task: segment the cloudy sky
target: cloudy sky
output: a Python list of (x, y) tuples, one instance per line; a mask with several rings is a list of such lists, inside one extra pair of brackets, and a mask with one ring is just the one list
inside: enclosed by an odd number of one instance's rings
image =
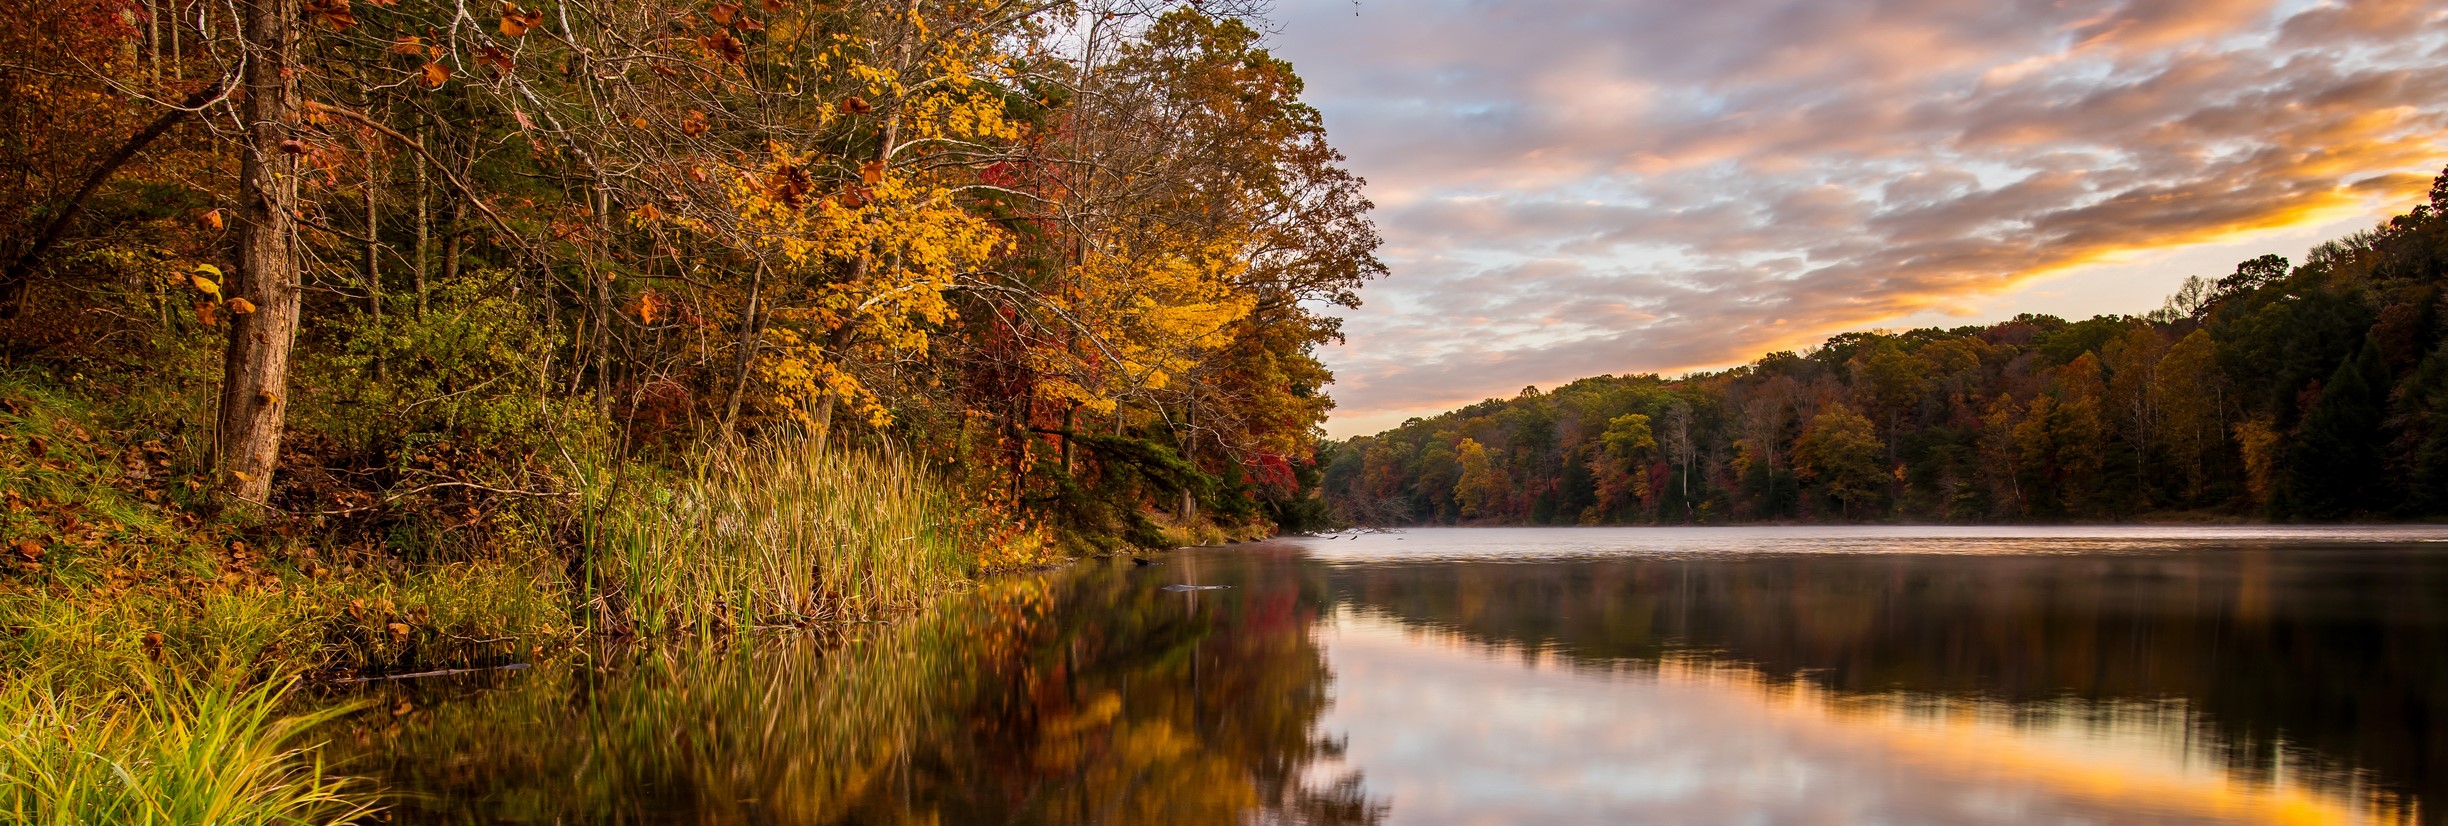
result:
[(1348, 315), (1349, 344), (1326, 353), (1338, 376), (1333, 435), (1363, 434), (1472, 401), (1597, 374), (1718, 368), (1855, 329), (1981, 323), (2032, 310), (2076, 317), (2149, 311), (2187, 274), (2223, 275), (2239, 260), (2270, 251), (2297, 258), (2311, 243), (2364, 227), (2413, 203), (2448, 159), (2448, 0), (1362, 0), (1277, 0), (1273, 49), (1299, 69), (1336, 142), (1369, 181), (1393, 276), (1364, 290), (1367, 306)]

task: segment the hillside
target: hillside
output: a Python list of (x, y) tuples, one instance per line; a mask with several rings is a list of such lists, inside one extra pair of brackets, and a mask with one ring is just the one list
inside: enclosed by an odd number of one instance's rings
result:
[(1359, 523), (1627, 524), (1869, 520), (1981, 522), (2125, 520), (2149, 515), (2287, 520), (2422, 519), (2448, 515), (2448, 311), (2448, 174), (2441, 175), (2426, 202), (2370, 230), (2318, 245), (2298, 265), (2274, 254), (2247, 260), (2223, 278), (2193, 278), (2153, 314), (2072, 320), (2028, 314), (1987, 326), (1841, 334), (1806, 352), (1776, 352), (1734, 369), (1667, 379), (1657, 375), (1600, 376), (1477, 404), (1328, 447), (1324, 494), (1345, 517)]

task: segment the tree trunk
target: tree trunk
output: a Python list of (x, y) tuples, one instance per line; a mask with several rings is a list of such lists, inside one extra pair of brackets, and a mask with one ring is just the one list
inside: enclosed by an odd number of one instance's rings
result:
[(759, 320), (762, 281), (767, 267), (761, 261), (753, 274), (749, 290), (741, 314), (741, 328), (733, 382), (719, 427), (719, 443), (728, 444), (732, 440), (736, 421), (759, 341)]
[(428, 312), (427, 272), (429, 257), (431, 217), (430, 212), (430, 183), (424, 159), (425, 131), (421, 123), (417, 135), (419, 160), (411, 164), (415, 174), (416, 203), (414, 248), (413, 283), (415, 294), (415, 310), (418, 320), (422, 320)]
[(239, 182), (236, 277), (229, 295), (254, 303), (255, 312), (231, 315), (216, 441), (219, 487), (228, 497), (260, 504), (268, 498), (282, 438), (291, 350), (299, 320), (302, 296), (295, 248), (298, 156), (282, 149), (290, 138), (298, 100), (292, 66), (295, 50), (296, 0), (246, 0), (243, 42), (249, 52), (242, 115), (246, 128)]
[[(379, 157), (370, 144), (366, 149), (366, 177), (363, 188), (364, 236), (362, 248), (363, 281), (367, 292), (367, 308), (371, 327), (379, 342), (383, 329), (383, 294), (380, 270), (380, 215), (378, 201), (381, 187)], [(387, 380), (387, 373), (378, 344), (372, 364), (375, 380), (379, 383)]]

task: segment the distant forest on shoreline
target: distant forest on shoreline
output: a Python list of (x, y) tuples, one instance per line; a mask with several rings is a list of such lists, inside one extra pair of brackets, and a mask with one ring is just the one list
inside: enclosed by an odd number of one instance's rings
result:
[(2109, 522), (2155, 515), (2290, 521), (2448, 517), (2448, 172), (2443, 171), (2425, 203), (2376, 227), (2313, 247), (2299, 265), (2275, 254), (2246, 260), (2224, 278), (2189, 278), (2163, 308), (2144, 316), (2100, 316), (2080, 321), (2028, 314), (1987, 326), (1841, 334), (1806, 352), (1775, 351), (1746, 366), (1670, 379), (1653, 374), (1586, 378), (1543, 393), (1536, 388), (1323, 447), (1323, 495), (1346, 520), (1359, 524), (1682, 524), (1772, 521)]

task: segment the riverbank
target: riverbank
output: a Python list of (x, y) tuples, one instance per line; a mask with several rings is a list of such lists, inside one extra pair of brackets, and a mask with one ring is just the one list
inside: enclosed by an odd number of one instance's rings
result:
[(672, 637), (869, 620), (905, 613), (991, 569), (1046, 561), (1040, 535), (968, 506), (908, 458), (784, 437), (710, 451), (678, 468), (613, 456), (574, 438), (563, 467), (502, 484), (446, 478), (410, 488), (436, 495), (385, 499), (346, 489), (328, 492), (330, 508), (220, 508), (194, 479), (204, 458), (189, 450), (160, 403), (21, 372), (0, 375), (0, 727), (0, 815), (110, 822), (342, 822), (369, 810), (380, 791), (350, 785), (322, 762), (308, 732), (324, 710), (294, 718), (293, 687), (348, 676), (535, 661), (601, 637)]

